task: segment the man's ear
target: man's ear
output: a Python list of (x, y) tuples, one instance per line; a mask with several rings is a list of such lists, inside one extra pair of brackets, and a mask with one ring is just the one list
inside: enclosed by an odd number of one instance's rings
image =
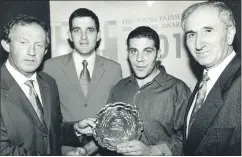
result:
[(1, 40), (1, 44), (5, 51), (10, 52), (10, 43), (4, 40)]
[(99, 41), (101, 38), (101, 33), (100, 30), (97, 34), (97, 40), (95, 41)]
[(129, 49), (128, 46), (126, 50), (127, 54), (126, 60), (130, 65), (129, 56)]
[(157, 61), (161, 61), (161, 52), (160, 48), (157, 52), (156, 62)]
[(236, 32), (236, 28), (233, 26), (232, 26), (228, 28), (227, 33), (227, 39), (228, 45), (232, 45)]
[(72, 36), (70, 31), (68, 31), (68, 35), (70, 40), (73, 42)]
[(48, 49), (46, 49), (44, 55), (48, 52)]

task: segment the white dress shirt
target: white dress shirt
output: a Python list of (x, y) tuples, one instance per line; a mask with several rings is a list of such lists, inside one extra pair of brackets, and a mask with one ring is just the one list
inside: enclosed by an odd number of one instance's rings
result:
[[(237, 54), (233, 51), (230, 55), (225, 58), (220, 64), (215, 67), (212, 68), (208, 70), (204, 69), (204, 70), (203, 74), (207, 72), (209, 77), (209, 80), (207, 82), (207, 86), (206, 95), (204, 101), (206, 100), (207, 96), (210, 91), (221, 74), (226, 67), (234, 57)], [(189, 110), (186, 123), (187, 127), (186, 132), (186, 138), (188, 135), (188, 128), (192, 112), (195, 105), (195, 101), (197, 96), (197, 92), (194, 98), (193, 102), (190, 109)]]
[[(5, 65), (6, 65), (7, 70), (8, 70), (13, 77), (24, 93), (27, 97), (29, 99), (30, 99), (29, 96), (29, 86), (24, 83), (28, 80), (33, 80), (34, 88), (36, 91), (41, 102), (42, 105), (42, 100), (40, 92), (40, 90), (37, 80), (36, 76), (37, 76), (36, 72), (29, 78), (26, 77), (14, 68), (13, 67), (9, 62), (9, 60), (7, 60)], [(38, 106), (33, 106), (36, 112), (36, 110), (39, 110), (35, 108)]]
[(92, 53), (88, 58), (83, 58), (79, 53), (74, 50), (72, 54), (72, 58), (73, 57), (76, 70), (76, 72), (79, 80), (79, 78), (80, 74), (83, 68), (82, 62), (84, 61), (82, 60), (86, 60), (88, 63), (87, 67), (90, 75), (90, 78), (92, 78), (92, 75), (94, 67), (96, 56), (96, 52)]

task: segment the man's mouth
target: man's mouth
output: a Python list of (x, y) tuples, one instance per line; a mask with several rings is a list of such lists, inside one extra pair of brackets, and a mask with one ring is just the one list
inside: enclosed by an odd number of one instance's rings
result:
[(89, 42), (80, 42), (80, 46), (81, 45), (85, 46), (89, 44)]
[(206, 51), (202, 51), (204, 52), (196, 52), (196, 55), (201, 56), (205, 56), (210, 52)]
[(136, 66), (136, 69), (140, 71), (142, 71), (147, 67), (145, 66)]
[(34, 63), (36, 61), (33, 59), (25, 59), (26, 62), (30, 63)]

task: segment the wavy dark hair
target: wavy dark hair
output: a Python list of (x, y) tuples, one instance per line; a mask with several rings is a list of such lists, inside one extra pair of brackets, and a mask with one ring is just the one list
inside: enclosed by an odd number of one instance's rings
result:
[(154, 45), (155, 45), (157, 52), (160, 48), (160, 41), (159, 36), (156, 31), (151, 28), (147, 26), (140, 26), (136, 28), (132, 31), (130, 33), (128, 36), (126, 43), (128, 48), (129, 46), (129, 40), (133, 38), (142, 38), (144, 37), (150, 39), (154, 41)]

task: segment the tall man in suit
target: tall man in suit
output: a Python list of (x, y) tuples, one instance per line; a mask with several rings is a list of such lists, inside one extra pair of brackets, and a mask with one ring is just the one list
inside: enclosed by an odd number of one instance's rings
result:
[[(49, 30), (45, 24), (45, 23), (38, 19), (30, 16), (22, 14), (12, 19), (4, 28), (4, 31), (1, 43), (4, 49), (9, 53), (8, 60), (1, 66), (1, 97), (0, 132), (0, 155), (61, 155), (61, 144), (68, 145), (79, 146), (80, 144), (76, 134), (80, 135), (79, 139), (84, 136), (81, 134), (92, 134), (92, 127), (96, 127), (93, 119), (86, 119), (81, 121), (65, 123), (62, 123), (62, 116), (60, 110), (60, 102), (56, 83), (54, 79), (44, 72), (37, 73), (36, 70), (40, 65), (49, 45)], [(82, 149), (77, 149), (77, 152), (73, 151), (72, 154), (82, 155), (84, 150)]]
[[(69, 19), (69, 39), (73, 42), (74, 50), (69, 54), (47, 60), (44, 65), (43, 71), (55, 78), (59, 90), (61, 106), (61, 111), (63, 115), (63, 119), (66, 121), (74, 121), (88, 117), (95, 117), (97, 112), (106, 105), (109, 94), (114, 85), (121, 79), (121, 68), (119, 64), (96, 54), (96, 49), (100, 40), (100, 30), (99, 19), (92, 11), (85, 8), (79, 8), (72, 13)], [(63, 148), (63, 151), (67, 152), (67, 148)]]
[(231, 10), (222, 2), (202, 2), (189, 7), (182, 13), (182, 26), (185, 32), (186, 42), (188, 48), (193, 57), (200, 65), (204, 67), (203, 77), (198, 82), (189, 101), (185, 117), (184, 155), (188, 155), (241, 155), (241, 71), (240, 73), (241, 61), (240, 56), (234, 52), (232, 44), (236, 32), (235, 25), (235, 21)]

